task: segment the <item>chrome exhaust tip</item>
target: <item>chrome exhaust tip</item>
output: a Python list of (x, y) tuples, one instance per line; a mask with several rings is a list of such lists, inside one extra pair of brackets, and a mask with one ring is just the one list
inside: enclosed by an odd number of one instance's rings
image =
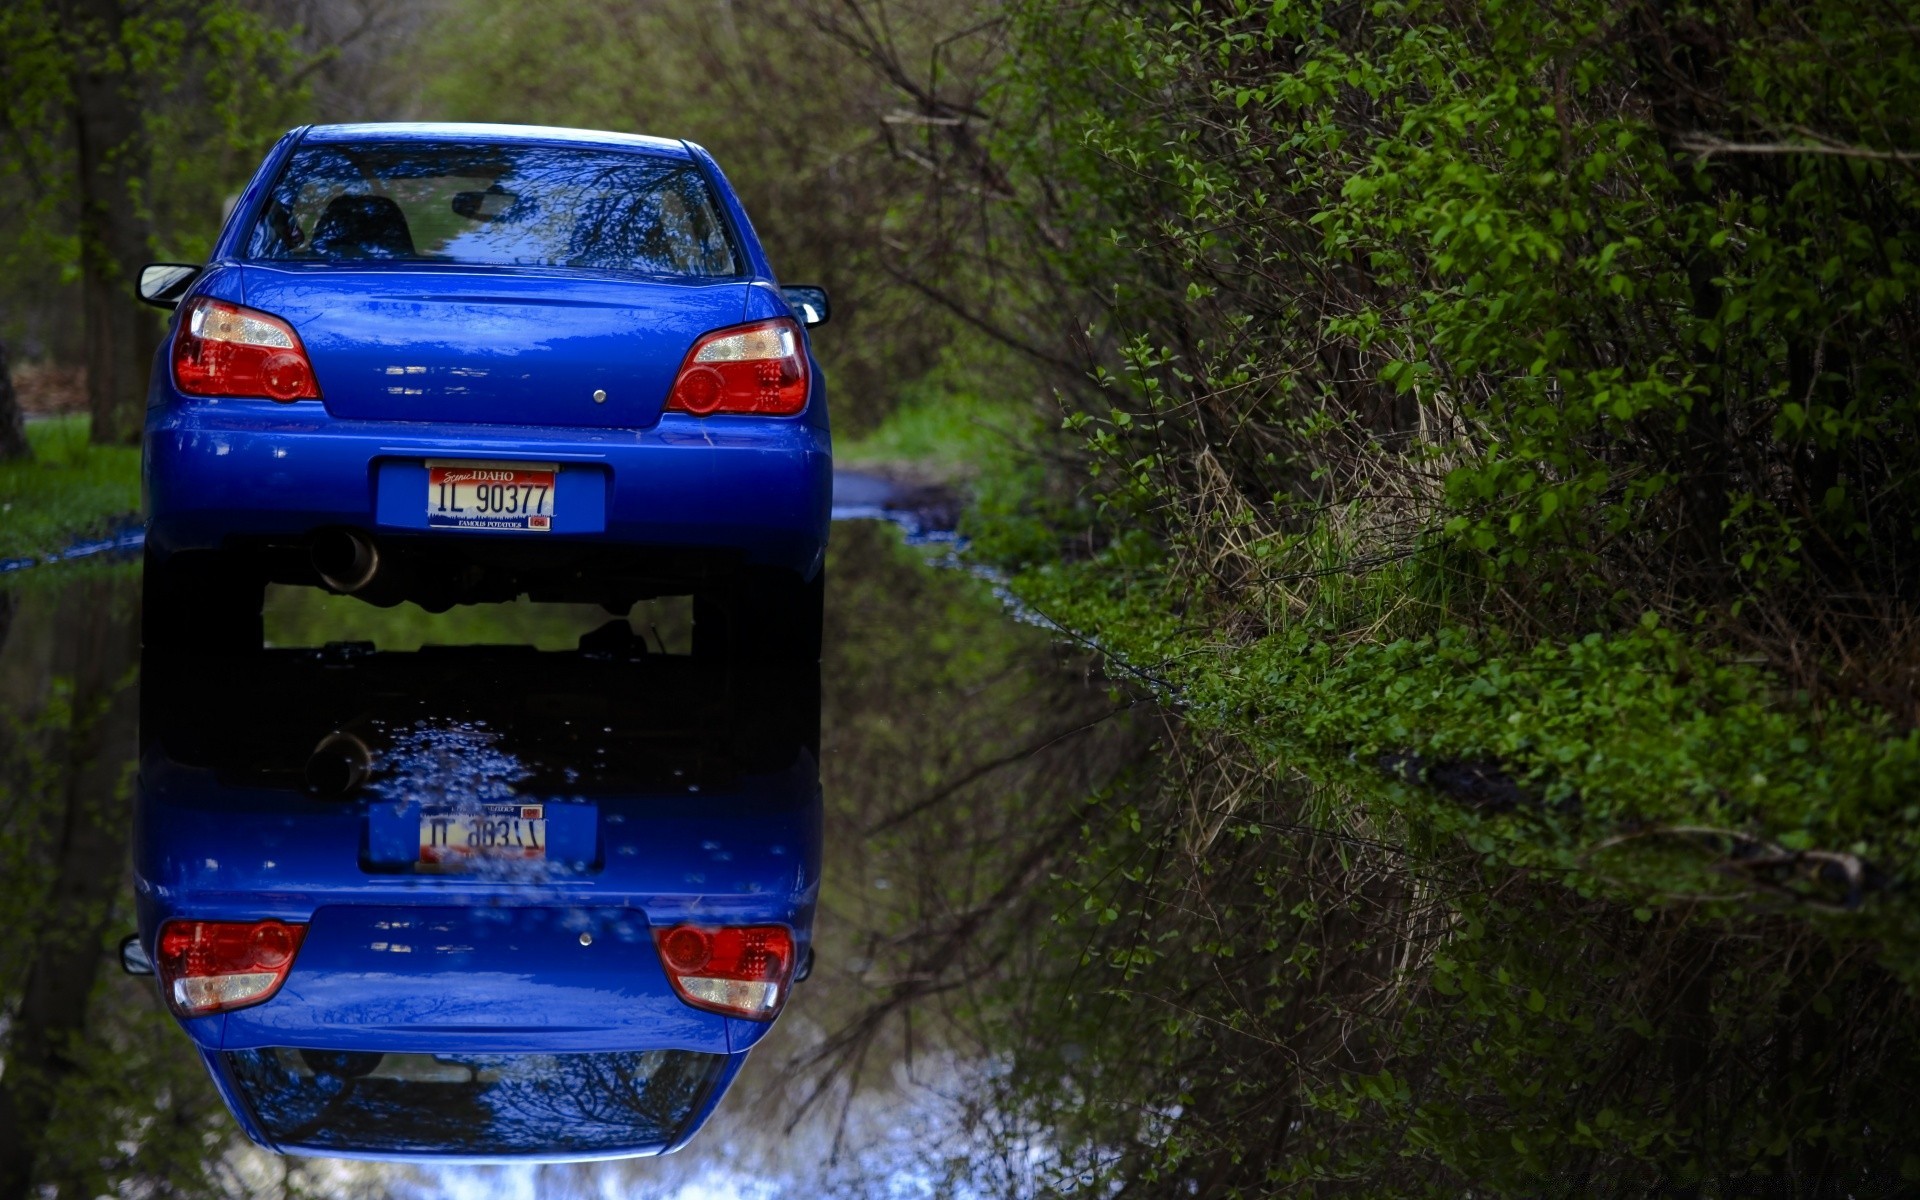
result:
[(372, 751), (362, 739), (350, 732), (334, 731), (321, 740), (311, 753), (304, 769), (309, 791), (321, 796), (343, 796), (361, 785), (371, 774), (373, 758)]
[(354, 594), (367, 587), (379, 573), (382, 559), (375, 544), (365, 535), (349, 530), (328, 530), (314, 537), (310, 551), (312, 565), (325, 585), (336, 592)]

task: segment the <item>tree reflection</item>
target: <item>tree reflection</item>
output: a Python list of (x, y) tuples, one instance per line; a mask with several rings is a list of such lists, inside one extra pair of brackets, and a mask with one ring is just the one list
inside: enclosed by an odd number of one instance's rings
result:
[(725, 1055), (678, 1050), (577, 1053), (451, 1054), (398, 1053), (341, 1055), (324, 1051), (277, 1048), (227, 1053), (235, 1077), (271, 1139), (288, 1146), (403, 1152), (494, 1154), (591, 1152), (656, 1147), (676, 1138), (725, 1067)]
[(121, 976), (110, 947), (134, 922), (126, 872), (129, 794), (136, 749), (137, 573), (95, 566), (60, 576), (19, 580), (0, 595), (0, 1002), (5, 1008), (4, 1071), (0, 1071), (0, 1199), (31, 1195), (90, 1196), (124, 1189), (178, 1195), (222, 1192), (220, 1156), (206, 1154), (207, 1138), (221, 1138), (230, 1121), (190, 1048), (156, 1001), (151, 982)]

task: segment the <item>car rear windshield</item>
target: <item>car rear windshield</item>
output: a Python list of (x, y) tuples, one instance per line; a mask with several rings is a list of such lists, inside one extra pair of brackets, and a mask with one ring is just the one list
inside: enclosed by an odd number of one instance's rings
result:
[(726, 1055), (680, 1050), (573, 1053), (393, 1053), (266, 1048), (225, 1052), (232, 1075), (267, 1138), (283, 1146), (323, 1149), (480, 1155), (590, 1152), (656, 1148), (676, 1138), (699, 1108), (726, 1063)]
[(397, 142), (384, 144), (312, 144), (295, 150), (249, 235), (248, 254), (252, 259), (299, 262), (395, 262), (578, 267), (681, 277), (738, 275), (739, 261), (707, 182), (693, 163), (644, 152), (544, 145)]

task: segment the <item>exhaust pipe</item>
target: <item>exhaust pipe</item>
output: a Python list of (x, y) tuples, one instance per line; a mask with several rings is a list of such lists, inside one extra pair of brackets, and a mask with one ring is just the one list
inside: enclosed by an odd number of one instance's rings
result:
[(350, 530), (326, 530), (315, 536), (310, 549), (311, 561), (322, 582), (333, 591), (348, 594), (359, 593), (377, 578), (381, 569), (381, 557), (375, 544), (366, 535)]
[(372, 751), (362, 739), (351, 732), (335, 731), (321, 740), (311, 753), (304, 769), (309, 790), (318, 795), (333, 797), (345, 795), (364, 783), (371, 773), (373, 758)]

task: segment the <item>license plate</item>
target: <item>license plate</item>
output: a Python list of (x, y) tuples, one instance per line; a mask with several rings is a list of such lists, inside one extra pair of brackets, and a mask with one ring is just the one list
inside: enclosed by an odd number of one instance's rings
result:
[(444, 460), (428, 462), (427, 524), (432, 527), (534, 531), (551, 531), (553, 517), (556, 464)]
[(457, 870), (479, 861), (545, 861), (547, 846), (547, 826), (543, 804), (489, 803), (478, 811), (452, 810), (422, 812), (419, 825), (419, 865)]

